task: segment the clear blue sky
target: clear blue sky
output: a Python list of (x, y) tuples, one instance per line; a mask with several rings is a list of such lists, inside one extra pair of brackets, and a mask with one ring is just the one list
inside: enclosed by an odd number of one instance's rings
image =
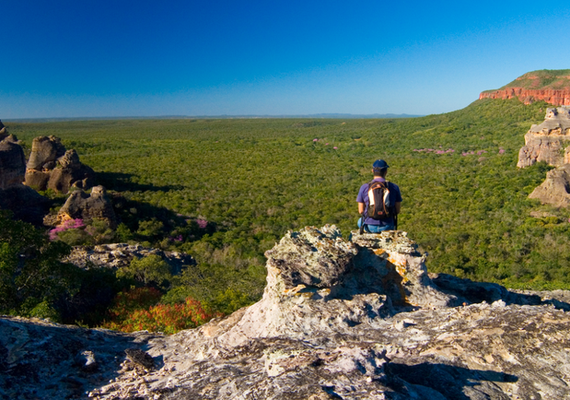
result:
[(538, 69), (570, 69), (570, 52), (566, 43), (570, 20), (570, 3), (526, 1), (340, 1), (280, 0), (248, 1), (46, 0), (0, 0), (0, 118), (123, 116), (349, 113), (358, 114), (386, 113), (431, 114), (461, 109), (476, 99), (481, 91), (500, 87), (526, 72)]

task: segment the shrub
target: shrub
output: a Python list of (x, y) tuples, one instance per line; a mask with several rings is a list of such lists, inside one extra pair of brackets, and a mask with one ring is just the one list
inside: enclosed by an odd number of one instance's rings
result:
[(215, 316), (221, 316), (221, 313), (213, 313), (206, 310), (201, 303), (191, 298), (187, 298), (183, 304), (156, 304), (161, 295), (158, 290), (151, 288), (140, 288), (126, 292), (122, 292), (118, 294), (114, 304), (109, 313), (111, 317), (110, 321), (104, 323), (101, 327), (126, 332), (130, 332), (142, 330), (172, 334), (184, 329), (194, 328), (208, 321)]
[(129, 266), (117, 270), (116, 274), (117, 278), (127, 278), (134, 279), (146, 285), (153, 283), (160, 286), (171, 278), (170, 269), (169, 265), (159, 256), (154, 253), (139, 259), (134, 257)]

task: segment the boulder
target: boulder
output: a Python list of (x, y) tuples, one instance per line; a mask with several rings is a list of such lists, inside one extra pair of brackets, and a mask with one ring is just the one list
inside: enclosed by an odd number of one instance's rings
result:
[(27, 168), (40, 171), (45, 170), (49, 170), (54, 169), (57, 159), (65, 154), (65, 148), (61, 143), (60, 139), (54, 136), (41, 136), (33, 139), (31, 153), (28, 161)]
[[(21, 185), (24, 179), (26, 166), (24, 152), (22, 148), (18, 143), (17, 139), (12, 135), (6, 135), (0, 142), (0, 189), (6, 189), (20, 185)], [(5, 131), (5, 126), (1, 129)]]
[(548, 108), (546, 114), (544, 122), (539, 125), (533, 125), (525, 136), (525, 145), (519, 150), (519, 160), (517, 166), (523, 168), (532, 165), (537, 162), (544, 161), (550, 165), (555, 166), (561, 166), (570, 162), (570, 107), (560, 107), (556, 108)]
[(24, 152), (17, 139), (14, 135), (8, 134), (5, 126), (0, 121), (0, 208), (11, 210), (17, 218), (40, 226), (43, 217), (49, 208), (49, 201), (28, 187), (21, 184), (24, 180), (26, 168), (26, 164)]
[(570, 164), (565, 164), (565, 165), (552, 170), (548, 172), (545, 180), (541, 185), (534, 189), (529, 198), (540, 200), (542, 204), (550, 204), (556, 207), (566, 207), (570, 206)]
[(41, 191), (49, 189), (62, 193), (67, 193), (71, 187), (74, 187), (87, 190), (93, 186), (95, 175), (94, 171), (89, 167), (81, 163), (75, 150), (66, 150), (61, 143), (60, 139), (54, 136), (44, 136), (33, 139), (31, 154), (27, 164), (27, 168), (25, 178), (26, 185)]
[(76, 190), (72, 192), (64, 204), (58, 212), (56, 226), (70, 219), (75, 219), (92, 220), (96, 219), (105, 221), (111, 229), (115, 229), (117, 225), (117, 219), (111, 202), (107, 195), (104, 186), (96, 186), (92, 188), (90, 195), (82, 190)]

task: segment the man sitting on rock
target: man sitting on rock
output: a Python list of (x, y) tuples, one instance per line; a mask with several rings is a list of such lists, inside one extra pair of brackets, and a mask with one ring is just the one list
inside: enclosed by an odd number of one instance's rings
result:
[(399, 187), (396, 184), (386, 181), (385, 177), (387, 173), (388, 165), (384, 160), (376, 160), (373, 164), (373, 169), (374, 179), (370, 182), (362, 185), (357, 196), (358, 208), (361, 217), (358, 222), (361, 232), (376, 233), (384, 231), (397, 229), (397, 216), (400, 212), (402, 198)]

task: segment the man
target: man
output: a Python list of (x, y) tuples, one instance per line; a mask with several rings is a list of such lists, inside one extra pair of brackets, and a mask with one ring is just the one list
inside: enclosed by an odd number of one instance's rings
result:
[[(400, 212), (402, 198), (399, 187), (395, 183), (387, 182), (385, 178), (387, 173), (388, 165), (384, 160), (375, 160), (372, 171), (374, 175), (373, 181), (362, 185), (357, 196), (358, 210), (361, 217), (358, 222), (358, 228), (364, 223), (364, 232), (377, 233), (382, 231), (395, 229), (395, 218)], [(370, 203), (368, 191), (370, 187), (374, 182), (385, 182), (389, 191), (389, 199), (388, 203), (392, 205), (389, 210), (391, 214), (384, 218), (375, 219), (368, 216), (368, 210)], [(366, 217), (362, 222), (362, 216), (363, 212)]]

